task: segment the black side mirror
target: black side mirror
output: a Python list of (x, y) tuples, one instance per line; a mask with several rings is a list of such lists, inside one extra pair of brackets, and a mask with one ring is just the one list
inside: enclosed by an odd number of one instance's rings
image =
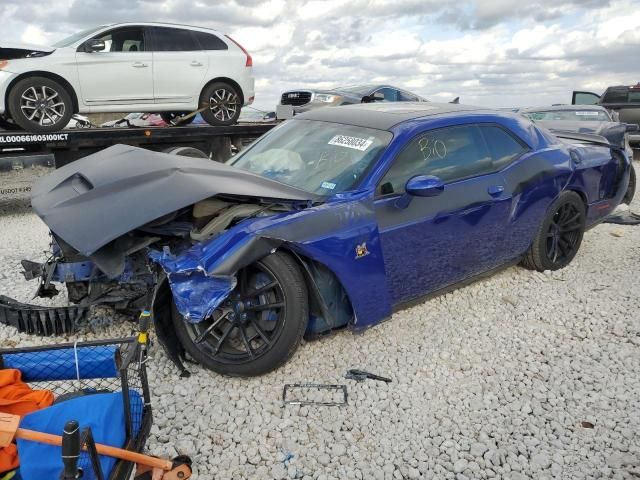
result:
[(384, 94), (380, 92), (376, 92), (372, 94), (362, 97), (361, 103), (373, 103), (377, 101), (383, 101), (384, 99)]
[(106, 46), (104, 41), (99, 39), (91, 39), (84, 43), (84, 51), (87, 53), (93, 53), (103, 51), (105, 50)]
[(627, 133), (631, 133), (640, 131), (640, 125), (631, 123), (627, 123), (626, 126), (626, 131)]

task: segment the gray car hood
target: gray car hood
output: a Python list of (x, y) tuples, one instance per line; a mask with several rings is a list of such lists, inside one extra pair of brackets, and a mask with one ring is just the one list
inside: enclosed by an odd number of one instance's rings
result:
[(38, 180), (32, 189), (32, 207), (52, 231), (79, 252), (88, 256), (118, 237), (163, 216), (215, 195), (223, 194), (291, 201), (313, 201), (321, 198), (310, 193), (231, 166), (208, 160), (159, 153), (124, 145), (117, 145), (69, 164)]

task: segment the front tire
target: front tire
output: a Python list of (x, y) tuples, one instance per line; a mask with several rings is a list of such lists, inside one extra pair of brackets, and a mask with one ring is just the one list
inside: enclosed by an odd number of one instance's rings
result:
[(574, 258), (581, 244), (585, 229), (586, 209), (581, 197), (576, 192), (566, 191), (561, 193), (551, 207), (522, 263), (525, 268), (541, 271), (550, 270), (558, 270), (568, 265)]
[(227, 126), (237, 123), (240, 113), (242, 105), (240, 94), (235, 87), (223, 82), (215, 82), (206, 86), (203, 90), (200, 99), (200, 108), (207, 107), (201, 114), (204, 120), (211, 125), (216, 126)]
[(184, 348), (194, 360), (209, 369), (221, 374), (244, 377), (261, 375), (276, 369), (290, 359), (300, 344), (308, 321), (308, 298), (306, 283), (299, 267), (291, 256), (282, 252), (276, 252), (237, 272), (238, 285), (230, 295), (210, 317), (196, 324), (186, 321), (180, 314), (172, 301), (172, 317), (177, 336)]
[(48, 132), (62, 130), (69, 122), (73, 114), (73, 103), (70, 95), (65, 88), (56, 81), (43, 77), (28, 77), (16, 83), (12, 88), (8, 97), (8, 107), (11, 118), (25, 131), (38, 132)]

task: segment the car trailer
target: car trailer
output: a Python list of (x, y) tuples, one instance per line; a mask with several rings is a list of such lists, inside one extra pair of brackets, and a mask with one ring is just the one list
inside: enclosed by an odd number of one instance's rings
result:
[(116, 128), (88, 128), (64, 130), (59, 132), (43, 133), (36, 133), (8, 130), (0, 130), (0, 200), (19, 198), (28, 196), (34, 179), (45, 174), (51, 170), (65, 165), (115, 144), (124, 144), (162, 152), (206, 158), (220, 162), (224, 161), (275, 126), (275, 123), (242, 123), (230, 126), (195, 125), (142, 128), (138, 127)]

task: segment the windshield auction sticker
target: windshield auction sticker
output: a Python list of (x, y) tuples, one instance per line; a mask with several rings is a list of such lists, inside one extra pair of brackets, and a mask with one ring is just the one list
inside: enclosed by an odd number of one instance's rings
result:
[(576, 110), (575, 115), (582, 116), (598, 116), (599, 112), (597, 111), (577, 111)]
[(339, 146), (349, 148), (361, 151), (366, 151), (373, 142), (373, 136), (367, 139), (361, 138), (342, 135), (335, 135), (327, 144), (332, 145)]

